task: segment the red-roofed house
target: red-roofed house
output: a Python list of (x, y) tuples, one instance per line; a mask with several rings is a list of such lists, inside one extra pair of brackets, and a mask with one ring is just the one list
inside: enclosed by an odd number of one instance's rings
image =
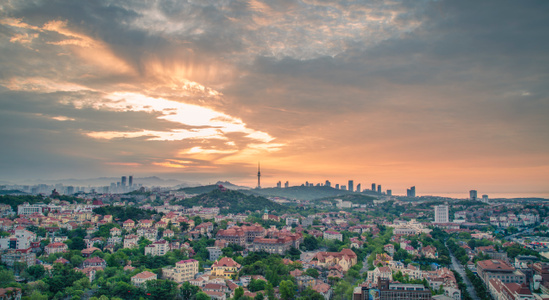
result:
[(46, 254), (48, 255), (56, 253), (62, 253), (67, 251), (68, 250), (68, 246), (66, 244), (62, 243), (51, 243), (46, 246), (45, 249)]
[(99, 257), (93, 257), (87, 259), (82, 263), (82, 267), (84, 268), (89, 267), (98, 267), (105, 268), (107, 265), (106, 261), (103, 259)]
[(148, 281), (157, 279), (157, 274), (148, 271), (144, 271), (140, 273), (139, 273), (132, 277), (131, 276), (131, 281), (134, 286), (141, 286), (143, 285)]
[(135, 226), (135, 222), (133, 220), (129, 219), (123, 222), (123, 228), (128, 229), (133, 229)]
[(224, 257), (212, 264), (212, 269), (211, 273), (213, 277), (221, 277), (226, 279), (230, 279), (232, 275), (236, 274), (240, 268), (242, 266), (236, 262), (231, 258), (225, 257)]

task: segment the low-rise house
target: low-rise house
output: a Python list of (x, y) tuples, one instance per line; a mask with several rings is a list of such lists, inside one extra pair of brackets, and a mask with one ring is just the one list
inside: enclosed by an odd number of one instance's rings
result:
[(116, 227), (114, 227), (110, 229), (110, 234), (112, 237), (116, 237), (120, 236), (122, 232), (123, 231)]
[(342, 241), (343, 239), (343, 237), (341, 233), (334, 231), (328, 230), (323, 233), (323, 238), (326, 240), (337, 240)]
[(318, 283), (312, 287), (313, 290), (319, 293), (327, 300), (331, 299), (333, 291), (330, 285), (325, 283)]
[(241, 267), (241, 265), (236, 262), (231, 258), (225, 257), (224, 257), (217, 261), (212, 265), (212, 269), (211, 273), (213, 277), (218, 277), (222, 278), (229, 279), (239, 271)]
[(98, 267), (105, 268), (107, 265), (106, 261), (103, 259), (99, 257), (93, 257), (85, 260), (84, 261), (82, 264), (82, 268), (91, 267)]
[(123, 222), (123, 228), (129, 230), (134, 228), (135, 226), (135, 222), (133, 220), (129, 219)]
[(139, 273), (132, 277), (131, 276), (131, 281), (134, 286), (141, 286), (145, 285), (147, 281), (154, 280), (158, 279), (157, 278), (157, 274), (148, 271), (144, 271), (140, 273)]
[(138, 244), (139, 236), (135, 235), (131, 234), (133, 235), (129, 235), (124, 238), (124, 248), (134, 248), (138, 247)]
[(46, 246), (45, 249), (46, 254), (48, 255), (56, 253), (62, 253), (67, 251), (68, 250), (68, 246), (66, 244), (62, 243), (51, 243)]
[(95, 251), (101, 251), (100, 249), (95, 247), (90, 247), (92, 248), (87, 248), (81, 251), (83, 257), (87, 257), (86, 258), (91, 256)]
[(8, 287), (6, 288), (0, 288), (0, 299), (3, 300), (20, 300), (22, 297), (22, 292), (21, 288)]
[(351, 267), (357, 263), (357, 255), (350, 249), (343, 249), (339, 252), (318, 252), (313, 258), (311, 262), (316, 264), (321, 267), (327, 268), (338, 265), (342, 268), (343, 272), (348, 271)]

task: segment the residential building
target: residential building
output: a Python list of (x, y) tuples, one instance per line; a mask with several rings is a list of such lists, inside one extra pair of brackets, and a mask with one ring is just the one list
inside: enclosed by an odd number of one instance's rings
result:
[(0, 288), (0, 299), (3, 300), (20, 300), (22, 297), (22, 292), (21, 288), (8, 287), (6, 288)]
[(516, 283), (504, 283), (499, 279), (495, 278), (490, 280), (488, 284), (488, 289), (494, 300), (532, 300), (536, 299), (530, 290), (527, 283), (520, 284)]
[(351, 267), (357, 263), (357, 255), (350, 249), (343, 249), (339, 252), (319, 252), (315, 255), (311, 261), (311, 263), (315, 264), (321, 267), (328, 268), (335, 266), (340, 266), (343, 271), (344, 272), (348, 271)]
[(434, 209), (434, 223), (449, 223), (449, 212), (448, 205), (436, 205)]
[(123, 228), (129, 230), (129, 229), (133, 229), (135, 226), (135, 222), (133, 220), (129, 219), (123, 222)]
[(326, 240), (337, 240), (342, 241), (343, 239), (342, 234), (338, 232), (334, 231), (332, 231), (328, 230), (323, 233), (323, 238)]
[(383, 300), (429, 300), (433, 298), (430, 290), (421, 284), (412, 284), (390, 283), (389, 280), (381, 279), (376, 287), (358, 286), (353, 293), (353, 300), (366, 300), (370, 299)]
[(291, 248), (292, 244), (292, 239), (289, 237), (282, 237), (280, 238), (256, 238), (253, 242), (253, 251), (264, 251), (271, 254), (283, 254)]
[(224, 257), (217, 261), (212, 265), (212, 272), (211, 270), (212, 277), (219, 277), (227, 279), (229, 279), (239, 271), (241, 267), (241, 265), (236, 262), (231, 258), (225, 257)]
[(36, 253), (29, 251), (31, 249), (27, 249), (26, 251), (9, 250), (1, 255), (1, 262), (11, 268), (15, 266), (16, 263), (20, 263), (24, 264), (28, 267), (35, 265), (36, 259)]
[(169, 250), (169, 243), (165, 240), (159, 240), (145, 247), (145, 255), (149, 254), (153, 256), (162, 256), (166, 254)]
[(131, 234), (131, 235), (126, 236), (124, 239), (124, 248), (134, 248), (138, 247), (138, 244), (139, 236)]
[(215, 246), (213, 247), (207, 247), (207, 249), (209, 253), (209, 258), (211, 261), (215, 261), (219, 259), (219, 258), (222, 254), (222, 251), (220, 247), (215, 247)]
[(148, 271), (144, 271), (140, 273), (139, 273), (132, 277), (131, 276), (131, 281), (134, 286), (138, 286), (139, 287), (145, 285), (147, 281), (154, 280), (158, 279), (157, 278), (157, 274)]
[(167, 268), (162, 268), (162, 274), (163, 278), (175, 281), (175, 282), (180, 283), (194, 279), (199, 270), (199, 261), (192, 259), (183, 260), (176, 263), (175, 267)]
[(525, 282), (526, 278), (525, 274), (515, 268), (503, 260), (491, 259), (492, 260), (477, 261), (477, 274), (487, 285), (490, 279), (500, 279), (504, 283), (512, 283), (512, 282), (521, 284)]
[(99, 267), (104, 268), (108, 265), (107, 264), (105, 260), (101, 258), (96, 256), (96, 257), (89, 258), (85, 260), (84, 261), (82, 264), (82, 268), (93, 267)]
[(68, 246), (66, 244), (57, 242), (59, 243), (53, 243), (49, 244), (45, 247), (45, 251), (47, 255), (53, 254), (56, 253), (62, 253), (67, 251), (68, 250)]

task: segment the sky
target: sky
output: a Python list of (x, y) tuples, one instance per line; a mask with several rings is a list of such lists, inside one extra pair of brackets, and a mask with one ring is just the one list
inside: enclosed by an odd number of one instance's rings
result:
[(416, 186), (418, 194), (467, 193), (471, 188), (483, 193), (549, 194), (549, 1), (330, 1), (324, 0), (174, 1), (75, 1), (5, 0), (0, 3), (0, 181), (21, 182), (32, 179), (90, 178), (102, 176), (157, 176), (207, 184), (221, 179), (248, 186), (256, 186), (257, 162), (261, 162), (262, 186), (274, 186), (278, 180), (296, 185), (309, 181), (345, 184), (350, 179), (366, 188), (374, 182), (403, 195), (409, 186)]

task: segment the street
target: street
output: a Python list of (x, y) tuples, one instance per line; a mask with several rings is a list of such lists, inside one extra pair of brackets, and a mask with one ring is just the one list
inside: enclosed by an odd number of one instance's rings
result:
[(467, 290), (469, 294), (472, 298), (474, 300), (480, 300), (473, 286), (467, 276), (465, 272), (464, 268), (457, 260), (451, 251), (448, 252), (450, 252), (451, 264), (452, 269), (456, 271), (460, 274), (463, 279), (463, 281), (467, 287)]

